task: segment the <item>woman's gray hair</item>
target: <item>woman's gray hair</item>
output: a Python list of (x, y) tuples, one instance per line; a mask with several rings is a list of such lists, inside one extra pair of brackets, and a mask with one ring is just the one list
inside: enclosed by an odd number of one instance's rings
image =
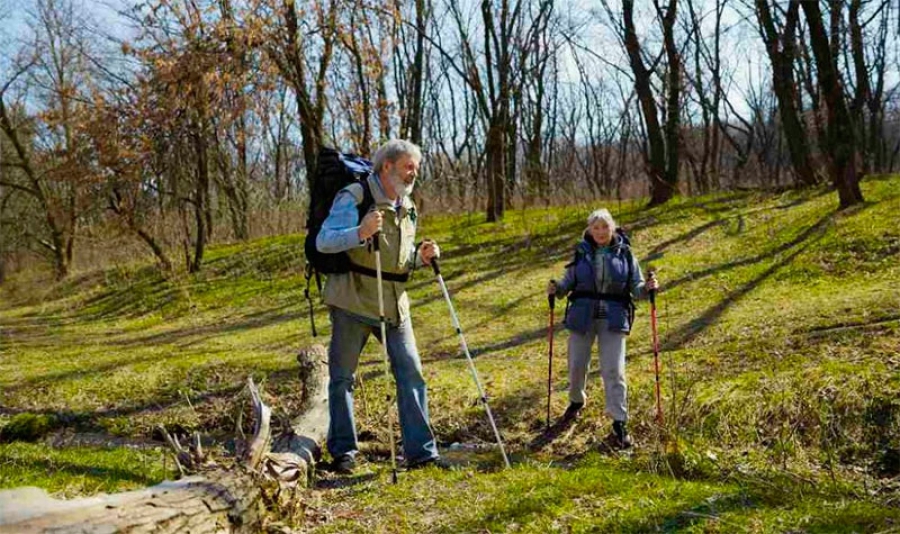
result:
[(401, 139), (391, 139), (378, 148), (374, 155), (372, 160), (373, 168), (376, 173), (380, 172), (385, 162), (395, 162), (403, 156), (408, 155), (418, 162), (421, 162), (422, 156), (421, 149), (415, 144), (407, 140)]
[(617, 226), (616, 223), (608, 209), (603, 208), (593, 211), (587, 218), (588, 227), (599, 221), (604, 221), (609, 228), (614, 231)]

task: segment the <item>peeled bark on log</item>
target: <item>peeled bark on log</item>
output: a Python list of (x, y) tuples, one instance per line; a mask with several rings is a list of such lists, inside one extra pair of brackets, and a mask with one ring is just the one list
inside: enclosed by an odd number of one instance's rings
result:
[(43, 532), (66, 533), (99, 532), (157, 533), (178, 532), (204, 533), (209, 532), (259, 532), (262, 526), (266, 501), (284, 504), (287, 499), (295, 500), (297, 490), (306, 485), (327, 430), (327, 357), (324, 347), (317, 345), (298, 354), (304, 391), (302, 415), (292, 424), (292, 432), (272, 440), (269, 417), (272, 412), (262, 401), (254, 384), (250, 380), (250, 389), (256, 415), (254, 436), (234, 465), (229, 468), (207, 462), (198, 443), (188, 451), (173, 438), (169, 438), (181, 469), (199, 473), (174, 481), (167, 481), (153, 487), (123, 493), (68, 500), (53, 499), (38, 487), (0, 491), (0, 534)]

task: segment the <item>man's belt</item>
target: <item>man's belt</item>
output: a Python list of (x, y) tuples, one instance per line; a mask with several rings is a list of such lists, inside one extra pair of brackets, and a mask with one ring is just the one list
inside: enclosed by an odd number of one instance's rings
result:
[[(382, 279), (394, 282), (406, 283), (409, 278), (409, 273), (403, 273), (403, 274), (388, 272), (382, 270)], [(351, 262), (350, 265), (350, 271), (377, 279), (377, 271)]]

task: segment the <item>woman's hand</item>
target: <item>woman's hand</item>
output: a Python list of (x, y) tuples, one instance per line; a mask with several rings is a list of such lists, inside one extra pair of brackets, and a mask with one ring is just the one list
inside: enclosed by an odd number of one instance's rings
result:
[(648, 279), (645, 285), (647, 291), (657, 290), (659, 288), (659, 284), (656, 275), (655, 271), (650, 271)]
[(550, 280), (547, 287), (547, 294), (550, 295), (556, 295), (557, 291), (557, 282), (554, 280)]

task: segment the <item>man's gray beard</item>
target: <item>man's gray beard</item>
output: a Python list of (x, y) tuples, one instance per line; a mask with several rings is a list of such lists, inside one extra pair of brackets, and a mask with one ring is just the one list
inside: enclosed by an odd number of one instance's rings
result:
[(399, 174), (392, 172), (390, 178), (395, 191), (400, 199), (401, 198), (411, 195), (414, 189), (415, 183), (415, 179), (411, 184), (407, 184), (400, 178)]

